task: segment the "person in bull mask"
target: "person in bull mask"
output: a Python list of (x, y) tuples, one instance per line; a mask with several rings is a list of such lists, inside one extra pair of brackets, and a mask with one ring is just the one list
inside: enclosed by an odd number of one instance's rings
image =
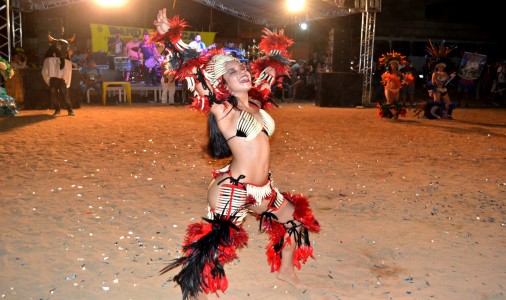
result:
[(71, 85), (72, 69), (72, 64), (69, 53), (69, 44), (75, 40), (75, 36), (67, 40), (63, 39), (55, 39), (49, 33), (48, 38), (51, 44), (45, 55), (42, 71), (42, 75), (44, 80), (50, 89), (51, 102), (55, 110), (52, 116), (56, 116), (60, 115), (61, 106), (60, 101), (63, 99), (65, 103), (69, 116), (75, 116), (70, 99), (68, 89)]

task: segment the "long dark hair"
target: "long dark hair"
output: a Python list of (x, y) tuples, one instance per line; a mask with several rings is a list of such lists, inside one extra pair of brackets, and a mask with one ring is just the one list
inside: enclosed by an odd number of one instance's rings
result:
[[(208, 124), (207, 129), (208, 141), (205, 149), (208, 155), (213, 158), (219, 159), (226, 158), (232, 156), (232, 153), (226, 139), (225, 138), (219, 129), (217, 123), (215, 116), (211, 113), (209, 113), (208, 118)], [(232, 108), (227, 114), (237, 107), (237, 99), (234, 95), (225, 100), (231, 104), (232, 104)]]

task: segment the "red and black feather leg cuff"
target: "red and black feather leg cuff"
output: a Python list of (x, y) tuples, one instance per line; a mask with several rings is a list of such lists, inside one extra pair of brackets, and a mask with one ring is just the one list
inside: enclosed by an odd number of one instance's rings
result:
[(159, 274), (163, 274), (181, 265), (181, 271), (171, 279), (181, 287), (184, 300), (197, 296), (202, 293), (208, 294), (220, 291), (225, 292), (228, 286), (228, 281), (225, 274), (224, 265), (229, 262), (237, 258), (236, 250), (241, 249), (247, 245), (248, 235), (246, 231), (240, 226), (235, 225), (232, 218), (222, 218), (216, 213), (212, 219), (208, 219), (204, 218), (204, 222), (190, 224), (187, 229), (183, 246), (183, 256), (173, 261), (161, 270)]

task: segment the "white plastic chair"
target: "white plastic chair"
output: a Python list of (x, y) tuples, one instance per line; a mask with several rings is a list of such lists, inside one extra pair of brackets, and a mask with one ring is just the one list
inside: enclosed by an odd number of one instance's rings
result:
[(86, 94), (87, 98), (87, 102), (89, 105), (90, 101), (90, 93), (92, 90), (96, 92), (97, 92), (93, 87), (89, 87), (91, 88), (88, 88)]

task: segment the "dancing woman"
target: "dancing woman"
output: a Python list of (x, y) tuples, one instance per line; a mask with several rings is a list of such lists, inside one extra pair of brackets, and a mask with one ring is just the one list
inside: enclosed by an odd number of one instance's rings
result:
[[(17, 109), (16, 99), (7, 94), (6, 90), (0, 86), (0, 116), (16, 116), (19, 112), (18, 107)], [(0, 56), (0, 79), (7, 81), (14, 77), (15, 72), (7, 60), (6, 60)]]
[(440, 104), (444, 109), (441, 118), (452, 119), (452, 113), (454, 105), (450, 99), (448, 92), (447, 85), (450, 81), (454, 78), (455, 74), (451, 75), (447, 73), (445, 69), (447, 64), (443, 62), (439, 62), (435, 65), (435, 69), (433, 73), (431, 78), (432, 90), (432, 95), (435, 103)]
[(170, 61), (178, 64), (176, 76), (187, 81), (189, 89), (196, 94), (191, 107), (207, 112), (209, 137), (208, 152), (214, 158), (232, 158), (229, 164), (213, 173), (214, 178), (209, 187), (207, 195), (208, 205), (208, 216), (202, 222), (189, 224), (183, 245), (183, 255), (161, 270), (162, 274), (181, 265), (181, 271), (172, 279), (182, 287), (183, 299), (195, 298), (210, 293), (225, 292), (228, 285), (224, 265), (238, 257), (236, 251), (247, 245), (247, 233), (242, 226), (243, 219), (251, 212), (259, 219), (260, 230), (268, 233), (270, 241), (267, 247), (267, 258), (272, 273), (277, 271), (277, 278), (299, 287), (300, 282), (295, 272), (309, 257), (313, 257), (313, 249), (309, 239), (309, 231), (319, 232), (320, 226), (309, 207), (307, 196), (282, 193), (274, 186), (270, 169), (270, 149), (269, 138), (274, 134), (275, 122), (265, 109), (273, 106), (269, 99), (271, 86), (276, 75), (287, 74), (288, 68), (287, 49), (293, 42), (281, 33), (277, 34), (265, 29), (263, 39), (259, 46), (268, 55), (254, 62), (252, 66), (255, 79), (240, 61), (216, 49), (200, 55), (180, 40), (180, 33), (186, 24), (177, 17), (167, 20), (164, 10), (160, 11), (155, 22), (158, 33), (153, 40), (162, 43), (171, 50)]
[(399, 100), (400, 91), (403, 85), (411, 83), (414, 79), (412, 75), (407, 73), (405, 74), (401, 73), (399, 69), (399, 65), (404, 64), (405, 56), (393, 51), (382, 55), (382, 56), (379, 60), (380, 65), (386, 66), (387, 71), (382, 74), (381, 78), (381, 82), (384, 87), (384, 91), (386, 100), (386, 103), (378, 104), (378, 115), (381, 117), (391, 118), (392, 119), (397, 120), (399, 116), (406, 116), (406, 104)]
[(448, 54), (453, 51), (455, 47), (447, 47), (443, 41), (438, 45), (433, 44), (429, 38), (429, 44), (426, 48), (426, 50), (431, 57), (429, 61), (429, 68), (434, 70), (432, 74), (431, 79), (427, 86), (429, 94), (433, 99), (433, 102), (440, 108), (439, 118), (448, 119), (452, 119), (452, 112), (455, 105), (450, 99), (448, 92), (447, 86), (455, 78), (455, 73), (450, 74), (446, 71), (449, 63)]

